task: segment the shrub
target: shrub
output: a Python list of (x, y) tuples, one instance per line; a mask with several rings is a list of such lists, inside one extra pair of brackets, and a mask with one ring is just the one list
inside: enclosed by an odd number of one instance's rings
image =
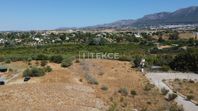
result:
[(163, 65), (161, 69), (162, 71), (166, 72), (170, 70), (170, 67), (166, 65)]
[(168, 95), (166, 94), (170, 91), (165, 88), (162, 88), (161, 91), (162, 95)]
[(30, 57), (26, 60), (29, 62), (33, 61), (32, 60), (32, 58)]
[(31, 75), (31, 69), (27, 68), (29, 69), (26, 69), (23, 73), (23, 77), (25, 77)]
[(195, 83), (195, 81), (191, 79), (190, 78), (189, 83)]
[(126, 88), (120, 88), (118, 92), (123, 96), (127, 96), (128, 94), (128, 89)]
[(105, 38), (99, 37), (95, 38), (89, 38), (88, 43), (90, 45), (104, 45), (108, 43), (108, 42)]
[(87, 74), (86, 73), (85, 78), (89, 84), (91, 84), (98, 85), (99, 83), (94, 77), (89, 74)]
[(102, 90), (107, 91), (108, 90), (108, 86), (104, 85), (101, 87)]
[(54, 55), (56, 56), (51, 56), (50, 59), (51, 62), (58, 63), (58, 64), (62, 62), (63, 61), (63, 57), (60, 55)]
[(30, 62), (28, 62), (28, 66), (31, 66), (33, 64)]
[(9, 68), (9, 72), (13, 72), (13, 69), (11, 68)]
[(38, 77), (46, 75), (45, 74), (44, 70), (40, 68), (32, 67), (34, 68), (29, 69), (29, 68), (24, 71), (23, 74), (24, 77), (28, 76), (33, 77)]
[(47, 72), (51, 72), (52, 70), (53, 69), (49, 66), (48, 66), (44, 68), (44, 71)]
[(132, 96), (136, 96), (137, 94), (135, 90), (131, 90), (131, 94)]
[(38, 67), (39, 63), (37, 60), (35, 63)]
[(168, 109), (168, 111), (184, 111), (183, 106), (179, 106), (176, 104), (171, 105)]
[(144, 87), (145, 92), (146, 91), (149, 91), (156, 86), (152, 85), (154, 84), (147, 83)]
[(80, 82), (83, 82), (83, 79), (79, 79)]
[(80, 63), (80, 60), (78, 59), (76, 59), (75, 63)]
[(177, 98), (177, 94), (173, 93), (171, 94), (169, 94), (167, 100), (170, 101), (175, 100), (173, 99)]
[(71, 66), (72, 64), (72, 60), (70, 59), (64, 59), (61, 64), (61, 67), (66, 67), (64, 68)]
[(5, 60), (5, 58), (4, 57), (0, 57), (0, 62), (6, 61)]
[(178, 40), (179, 38), (179, 33), (177, 31), (173, 31), (173, 32), (169, 34), (169, 40)]
[(13, 55), (8, 58), (13, 62), (20, 61), (27, 61), (28, 57), (24, 56), (18, 56), (14, 55), (16, 56)]
[(43, 54), (39, 54), (38, 56), (37, 54), (36, 60), (48, 60), (48, 56), (47, 56)]
[(136, 56), (133, 61), (133, 62), (135, 66), (135, 67), (139, 67), (141, 61), (141, 57), (140, 56)]
[(40, 64), (42, 67), (46, 66), (48, 62), (46, 60), (42, 60)]
[(6, 59), (5, 62), (6, 63), (8, 64), (12, 62), (11, 61), (10, 59)]
[(117, 59), (120, 61), (130, 61), (131, 59), (131, 57), (126, 56), (122, 56)]
[(194, 97), (193, 95), (187, 95), (186, 98), (187, 100), (191, 100), (195, 98)]
[(117, 109), (118, 106), (117, 103), (113, 103), (109, 108), (107, 111), (118, 111), (118, 107)]

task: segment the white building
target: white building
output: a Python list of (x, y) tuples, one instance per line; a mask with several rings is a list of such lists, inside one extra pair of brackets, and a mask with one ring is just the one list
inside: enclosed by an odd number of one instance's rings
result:
[(140, 34), (138, 33), (136, 34), (134, 34), (136, 38), (142, 38)]

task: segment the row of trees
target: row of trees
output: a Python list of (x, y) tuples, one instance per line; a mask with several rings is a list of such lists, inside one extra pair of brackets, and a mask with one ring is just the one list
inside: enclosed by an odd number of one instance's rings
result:
[(193, 72), (198, 73), (198, 49), (194, 48), (190, 48), (189, 50), (183, 51), (178, 54), (176, 54), (176, 56), (172, 54), (160, 54), (156, 55), (142, 56), (136, 56), (132, 58), (134, 58), (132, 62), (133, 63), (135, 67), (139, 67), (142, 57), (146, 59), (146, 62), (145, 66), (149, 68), (154, 65), (155, 66), (161, 66), (161, 68), (163, 71), (167, 71), (172, 69), (172, 70), (184, 72)]

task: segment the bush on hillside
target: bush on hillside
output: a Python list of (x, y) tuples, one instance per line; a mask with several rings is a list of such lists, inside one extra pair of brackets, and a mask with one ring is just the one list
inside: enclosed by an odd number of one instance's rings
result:
[(48, 56), (47, 56), (43, 54), (40, 54), (36, 56), (36, 60), (48, 60), (49, 59)]
[(48, 62), (46, 61), (48, 60), (42, 60), (40, 64), (42, 67), (46, 66)]
[(131, 94), (132, 96), (136, 96), (137, 94), (138, 93), (134, 90), (131, 90)]
[(170, 67), (166, 65), (163, 65), (161, 69), (162, 71), (167, 72), (170, 70)]
[(133, 62), (135, 66), (135, 67), (139, 67), (140, 65), (141, 59), (143, 59), (139, 56), (136, 56), (133, 61)]
[(61, 64), (61, 67), (65, 67), (64, 68), (68, 67), (72, 65), (72, 59), (64, 59)]
[(161, 91), (162, 95), (167, 95), (169, 91), (170, 90), (165, 89), (167, 88), (162, 88)]
[(44, 76), (45, 75), (45, 71), (43, 69), (34, 67), (30, 69), (29, 68), (24, 71), (23, 73), (23, 77), (29, 76), (30, 77), (37, 77)]
[(194, 97), (193, 95), (187, 95), (186, 98), (187, 100), (191, 100), (195, 98)]
[(126, 56), (122, 56), (117, 59), (120, 61), (130, 61), (131, 59), (131, 57)]
[(128, 89), (126, 88), (120, 88), (118, 92), (123, 96), (127, 96), (128, 94)]
[(6, 63), (8, 64), (12, 62), (11, 61), (10, 59), (6, 59), (5, 62)]
[(168, 101), (172, 101), (177, 98), (177, 94), (173, 93), (171, 94), (169, 94), (167, 99)]
[(98, 38), (91, 38), (88, 40), (88, 44), (91, 45), (104, 45), (108, 43), (109, 43), (106, 39), (101, 37), (96, 37)]
[(147, 91), (149, 91), (153, 89), (155, 86), (155, 85), (148, 83), (144, 86), (144, 90)]
[(183, 53), (181, 53), (174, 58), (174, 59), (170, 64), (170, 66), (173, 70), (185, 72), (190, 71), (197, 73), (198, 73), (198, 50), (189, 50)]
[(175, 104), (171, 105), (168, 109), (168, 111), (184, 111), (183, 106)]
[(91, 75), (90, 74), (86, 74), (85, 77), (85, 78), (89, 84), (91, 84), (98, 85), (99, 83), (96, 78), (95, 78)]
[(176, 31), (175, 31), (169, 34), (169, 40), (178, 40), (179, 38), (179, 33)]
[(104, 85), (102, 85), (101, 89), (105, 91), (109, 90), (108, 89), (108, 86)]
[(58, 64), (62, 62), (63, 61), (63, 57), (60, 55), (53, 55), (55, 56), (51, 56), (50, 59), (51, 62), (58, 63)]
[(49, 66), (45, 66), (47, 67), (44, 67), (44, 71), (47, 72), (51, 72), (52, 70), (53, 69)]

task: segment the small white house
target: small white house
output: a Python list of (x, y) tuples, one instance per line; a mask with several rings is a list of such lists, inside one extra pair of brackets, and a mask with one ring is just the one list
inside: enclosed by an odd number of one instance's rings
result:
[(5, 43), (5, 40), (1, 38), (0, 41), (0, 43), (3, 43), (1, 44)]
[(136, 38), (142, 38), (140, 34), (138, 33), (136, 34), (134, 34)]

